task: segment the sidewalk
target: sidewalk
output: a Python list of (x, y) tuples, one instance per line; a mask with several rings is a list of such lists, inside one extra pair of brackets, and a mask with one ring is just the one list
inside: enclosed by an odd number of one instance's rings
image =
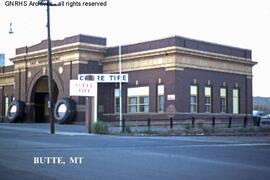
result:
[[(125, 133), (121, 132), (122, 129), (118, 127), (109, 127), (109, 132), (107, 133), (112, 135), (139, 136), (195, 136), (253, 136), (270, 136), (270, 127), (260, 127), (238, 128), (218, 128), (214, 129), (210, 128), (194, 128), (184, 129), (172, 128), (174, 129), (167, 128), (153, 127), (149, 130), (145, 127), (132, 127), (128, 129)], [(27, 131), (31, 132), (40, 133), (50, 134), (50, 124), (48, 123), (6, 123), (0, 123), (0, 129), (10, 129), (18, 131)], [(55, 124), (55, 135), (68, 135), (72, 136), (81, 135), (95, 135), (87, 133), (86, 127), (84, 125), (72, 124)]]
[[(11, 129), (21, 131), (27, 131), (39, 133), (43, 133), (50, 134), (50, 124), (48, 123), (36, 124), (38, 123), (15, 123), (11, 124), (7, 123), (0, 123), (0, 129)], [(67, 125), (63, 125), (55, 124), (55, 134), (62, 135), (91, 135), (87, 133), (86, 128), (84, 125), (73, 125), (75, 124)]]

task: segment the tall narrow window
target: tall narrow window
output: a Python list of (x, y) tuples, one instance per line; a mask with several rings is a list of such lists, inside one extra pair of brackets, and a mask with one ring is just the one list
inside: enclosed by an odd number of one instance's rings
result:
[(220, 108), (222, 113), (226, 113), (227, 111), (227, 89), (225, 88), (220, 88)]
[(233, 112), (234, 114), (238, 114), (239, 112), (239, 89), (233, 89)]
[(212, 92), (211, 94), (212, 88), (210, 87), (205, 87), (205, 112), (210, 113), (212, 112)]
[(128, 112), (130, 113), (145, 112), (149, 112), (149, 87), (147, 86), (143, 87), (128, 88)]
[(9, 115), (8, 114), (9, 100), (10, 99), (6, 96), (4, 99), (4, 101), (5, 107), (4, 105), (5, 109), (5, 116)]
[(158, 112), (164, 112), (164, 85), (158, 85), (158, 89), (157, 100), (157, 108)]
[(114, 107), (115, 113), (119, 113), (120, 111), (120, 90), (119, 89), (115, 89), (114, 92)]
[(190, 88), (190, 111), (193, 113), (198, 112), (198, 86), (196, 85), (191, 85)]

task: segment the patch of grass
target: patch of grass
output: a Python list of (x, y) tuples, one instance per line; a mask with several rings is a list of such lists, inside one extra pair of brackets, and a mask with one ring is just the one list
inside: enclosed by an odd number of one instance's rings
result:
[(103, 122), (99, 120), (93, 124), (93, 129), (92, 127), (93, 133), (100, 134), (108, 134), (109, 130), (108, 132), (108, 126)]

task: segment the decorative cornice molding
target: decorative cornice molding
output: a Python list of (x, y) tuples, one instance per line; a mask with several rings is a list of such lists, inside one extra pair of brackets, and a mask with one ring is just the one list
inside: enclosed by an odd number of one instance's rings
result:
[[(186, 49), (187, 48), (172, 47), (167, 48), (163, 48), (158, 50), (152, 50), (144, 52), (126, 54), (122, 56), (122, 71), (135, 71), (148, 69), (163, 68), (169, 69), (182, 70), (185, 68), (190, 68), (204, 70), (221, 72), (237, 74), (246, 75), (252, 75), (252, 66), (256, 64), (256, 62), (254, 62), (249, 59), (247, 59), (236, 57), (201, 51)], [(104, 73), (113, 73), (118, 72), (118, 56), (111, 57), (106, 57), (102, 62), (104, 66)]]
[[(90, 52), (101, 53), (105, 53), (106, 49), (104, 46), (97, 45), (85, 43), (72, 43), (74, 44), (63, 45), (65, 46), (56, 47), (52, 48), (52, 55), (54, 56), (65, 53), (84, 51)], [(28, 61), (31, 59), (46, 58), (47, 56), (47, 50), (45, 49), (43, 50), (41, 50), (33, 52), (20, 54), (10, 59), (11, 61), (15, 63), (19, 61)]]

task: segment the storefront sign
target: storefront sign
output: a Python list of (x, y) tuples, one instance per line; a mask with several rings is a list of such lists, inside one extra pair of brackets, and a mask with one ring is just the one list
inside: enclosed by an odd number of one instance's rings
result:
[[(91, 80), (91, 79), (96, 82), (101, 83), (109, 83), (124, 82), (122, 83), (128, 82), (128, 74), (79, 74), (78, 76), (78, 80), (86, 80), (86, 77), (89, 76), (90, 76), (89, 80)], [(92, 79), (91, 77), (92, 75)]]
[(97, 92), (97, 83), (94, 81), (88, 81), (74, 80), (70, 80), (70, 96), (96, 96)]

